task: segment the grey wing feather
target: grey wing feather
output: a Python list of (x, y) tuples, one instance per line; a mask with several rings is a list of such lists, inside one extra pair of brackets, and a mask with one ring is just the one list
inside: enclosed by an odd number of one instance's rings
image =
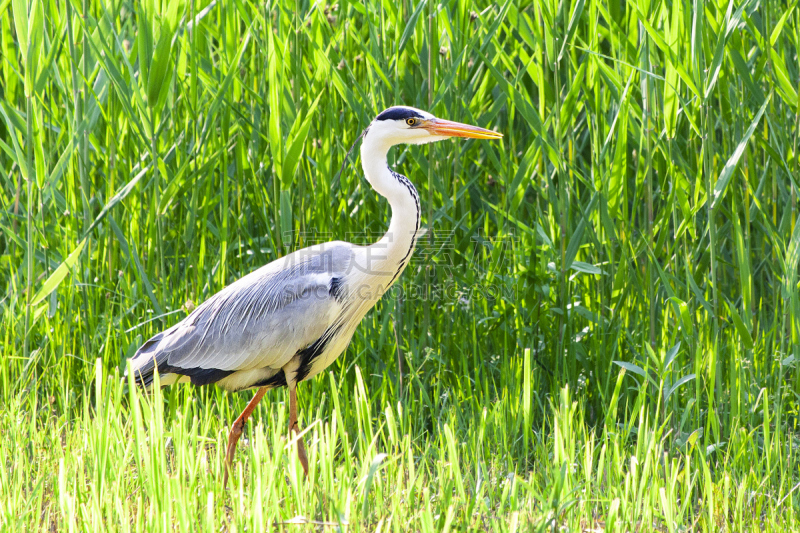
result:
[(132, 360), (132, 368), (147, 381), (147, 372), (157, 365), (161, 373), (188, 370), (200, 375), (197, 380), (192, 374), (192, 382), (213, 382), (235, 371), (259, 368), (281, 368), (300, 350), (317, 340), (333, 322), (341, 311), (342, 304), (336, 297), (336, 293), (351, 264), (353, 253), (352, 246), (347, 243), (328, 243), (322, 247), (307, 248), (273, 262), (233, 283), (210, 298), (179, 323), (144, 343)]

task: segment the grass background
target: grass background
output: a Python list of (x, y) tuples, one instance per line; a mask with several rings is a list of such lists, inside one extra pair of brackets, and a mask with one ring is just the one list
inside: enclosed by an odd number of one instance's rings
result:
[[(197, 530), (510, 531), (705, 531), (798, 528), (800, 469), (797, 428), (800, 344), (797, 210), (800, 17), (795, 1), (599, 0), (333, 2), (0, 0), (0, 524), (7, 530)], [(399, 283), (364, 320), (346, 353), (324, 373), (299, 389), (312, 475), (305, 481), (286, 436), (287, 405), (283, 390), (270, 392), (247, 429), (232, 488), (222, 490), (221, 460), (227, 429), (250, 396), (182, 385), (147, 398), (123, 388), (118, 375), (139, 344), (231, 281), (300, 246), (336, 238), (367, 244), (387, 228), (389, 206), (363, 181), (357, 156), (335, 177), (351, 143), (381, 109), (399, 103), (425, 108), (441, 117), (498, 129), (503, 142), (450, 142), (394, 150), (391, 159), (420, 189), (428, 233)]]

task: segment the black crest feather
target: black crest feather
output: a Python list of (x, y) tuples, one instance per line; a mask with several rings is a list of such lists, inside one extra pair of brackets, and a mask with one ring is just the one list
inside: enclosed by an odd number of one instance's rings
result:
[(424, 118), (419, 112), (411, 108), (400, 106), (395, 106), (387, 109), (378, 115), (376, 119), (377, 121), (390, 120), (404, 120), (410, 118)]

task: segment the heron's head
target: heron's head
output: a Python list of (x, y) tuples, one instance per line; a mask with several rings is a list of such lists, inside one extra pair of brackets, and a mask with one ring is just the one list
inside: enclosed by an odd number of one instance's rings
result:
[(369, 128), (367, 136), (392, 145), (397, 144), (424, 144), (454, 137), (462, 137), (482, 139), (494, 139), (501, 138), (502, 134), (478, 127), (451, 121), (440, 119), (427, 112), (415, 108), (404, 106), (395, 106), (387, 109), (378, 115)]

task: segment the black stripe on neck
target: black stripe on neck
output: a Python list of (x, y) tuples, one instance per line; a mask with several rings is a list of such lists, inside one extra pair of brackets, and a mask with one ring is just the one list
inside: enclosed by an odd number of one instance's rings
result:
[(387, 288), (391, 286), (399, 275), (410, 257), (415, 247), (421, 220), (420, 200), (418, 192), (412, 182), (406, 177), (389, 168), (389, 170), (393, 177), (408, 190), (415, 203), (416, 220), (414, 234), (410, 245), (405, 255), (401, 260), (395, 273)]

